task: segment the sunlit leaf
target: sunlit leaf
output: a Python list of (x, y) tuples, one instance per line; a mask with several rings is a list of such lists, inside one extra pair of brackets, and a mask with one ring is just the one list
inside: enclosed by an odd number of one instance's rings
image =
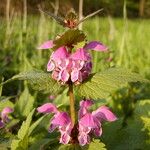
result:
[(76, 86), (77, 92), (81, 97), (96, 99), (101, 99), (105, 98), (113, 91), (124, 85), (129, 82), (139, 82), (137, 81), (144, 82), (149, 82), (149, 81), (143, 78), (143, 77), (136, 73), (133, 73), (127, 70), (119, 68), (111, 68), (107, 70), (102, 72), (91, 75), (84, 83), (78, 86)]
[(32, 120), (32, 115), (33, 117), (34, 110), (32, 110), (32, 111), (28, 116), (26, 120), (26, 121), (23, 122), (18, 132), (17, 138), (19, 139), (15, 139), (12, 141), (11, 148), (12, 150), (16, 150), (20, 149), (24, 150), (28, 149), (28, 143), (29, 145), (28, 138), (28, 134), (30, 125)]
[(10, 79), (4, 82), (3, 84), (7, 84), (5, 83), (15, 80), (27, 80), (34, 90), (48, 92), (46, 93), (52, 94), (56, 94), (60, 92), (60, 91), (64, 89), (64, 86), (62, 86), (58, 83), (56, 82), (58, 81), (53, 80), (50, 73), (46, 73), (42, 71), (38, 70), (33, 70), (25, 72), (24, 72), (14, 76)]
[(67, 30), (64, 34), (60, 36), (61, 37), (55, 40), (54, 41), (55, 46), (54, 49), (56, 49), (62, 46), (70, 46), (68, 47), (75, 45), (80, 42), (84, 41), (86, 37), (84, 33), (81, 31), (77, 29), (69, 29), (71, 30)]

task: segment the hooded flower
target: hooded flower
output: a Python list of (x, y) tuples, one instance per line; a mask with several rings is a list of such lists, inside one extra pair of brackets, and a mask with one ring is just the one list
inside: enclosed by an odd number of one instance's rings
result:
[[(51, 72), (52, 70), (52, 78), (58, 81), (63, 84), (64, 84), (71, 80), (73, 83), (78, 84), (80, 83), (88, 77), (91, 72), (92, 68), (91, 56), (88, 50), (102, 51), (106, 51), (107, 49), (107, 47), (96, 41), (92, 41), (84, 46), (84, 47), (76, 49), (77, 50), (73, 53), (70, 53), (65, 45), (59, 48), (51, 54), (50, 59), (47, 65), (47, 71)], [(51, 48), (54, 46), (53, 41), (47, 41), (38, 48), (41, 49), (46, 49)]]
[(60, 143), (64, 144), (68, 144), (68, 141), (69, 143), (71, 137), (70, 134), (71, 136), (72, 125), (71, 120), (69, 116), (66, 112), (62, 112), (58, 111), (58, 110), (55, 105), (54, 105), (51, 103), (47, 103), (37, 108), (37, 111), (40, 113), (54, 113), (54, 115), (52, 119), (51, 118), (51, 123), (49, 128), (49, 132), (53, 132), (56, 129), (58, 129), (61, 134), (60, 141)]
[[(97, 136), (101, 136), (102, 132), (102, 130), (101, 125), (102, 121), (110, 121), (108, 122), (114, 121), (117, 119), (115, 115), (107, 108), (109, 107), (103, 106), (99, 107), (98, 109), (92, 112), (92, 113), (88, 111), (88, 108), (93, 105), (93, 101), (89, 100), (82, 100), (80, 103), (80, 108), (78, 114), (78, 122), (74, 127), (72, 124), (71, 120), (69, 116), (66, 112), (59, 112), (55, 105), (51, 104), (52, 103), (47, 103), (37, 108), (37, 111), (41, 113), (54, 113), (54, 115), (52, 119), (51, 118), (51, 123), (49, 128), (49, 132), (53, 132), (56, 129), (58, 129), (61, 135), (60, 139), (60, 143), (64, 144), (68, 144), (71, 139), (73, 139), (74, 136), (78, 136), (78, 140), (79, 144), (83, 146), (90, 143), (90, 134), (93, 134)], [(78, 135), (73, 135), (73, 130), (78, 130)]]
[(89, 143), (90, 141), (90, 135), (88, 134), (92, 133), (97, 136), (101, 136), (102, 132), (102, 130), (101, 125), (102, 121), (110, 121), (108, 122), (115, 121), (117, 119), (115, 115), (107, 108), (109, 107), (103, 106), (99, 107), (98, 109), (92, 112), (92, 113), (88, 111), (88, 108), (94, 103), (90, 100), (82, 100), (80, 103), (80, 108), (78, 116), (79, 118), (79, 122), (78, 120), (79, 126), (79, 131), (78, 140), (80, 145), (84, 146), (84, 145)]
[(6, 125), (4, 124), (10, 121), (9, 120), (8, 115), (14, 111), (13, 109), (9, 107), (5, 107), (2, 111), (1, 114), (0, 118), (1, 116), (0, 124), (0, 128), (2, 128)]

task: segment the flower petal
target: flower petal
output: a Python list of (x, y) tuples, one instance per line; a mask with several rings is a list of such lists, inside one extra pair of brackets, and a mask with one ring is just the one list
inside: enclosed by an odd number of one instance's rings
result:
[(97, 41), (94, 41), (90, 42), (84, 46), (85, 51), (86, 50), (90, 50), (101, 51), (107, 51), (107, 47), (105, 46), (101, 43)]
[(61, 126), (67, 126), (70, 122), (71, 124), (71, 120), (69, 116), (66, 112), (60, 112), (56, 114), (52, 119), (51, 124)]
[(79, 120), (79, 124), (80, 124), (85, 127), (95, 128), (96, 126), (96, 125), (93, 118), (92, 114), (88, 113), (86, 114)]
[(69, 57), (69, 55), (66, 48), (64, 46), (57, 49), (57, 50), (52, 53), (51, 58), (52, 59), (56, 62), (60, 60), (60, 59), (64, 59), (68, 57)]
[(67, 82), (69, 79), (69, 74), (67, 70), (61, 70), (59, 74), (58, 80), (60, 80), (64, 82)]
[(80, 103), (80, 107), (78, 115), (79, 119), (83, 117), (87, 112), (88, 114), (88, 108), (93, 105), (93, 101), (89, 100), (82, 100)]
[(83, 146), (87, 144), (89, 144), (90, 140), (90, 136), (87, 134), (83, 132), (84, 133), (80, 133), (79, 137), (78, 135), (78, 140), (80, 145)]
[(54, 60), (53, 62), (51, 59), (50, 59), (47, 65), (47, 71), (51, 71), (54, 70), (55, 66)]
[(40, 46), (39, 45), (38, 49), (49, 49), (53, 47), (54, 46), (53, 41), (54, 40), (50, 40), (45, 42)]
[(83, 100), (80, 102), (80, 106), (81, 108), (84, 107), (88, 108), (94, 104), (95, 103), (91, 100)]
[(91, 57), (89, 53), (84, 50), (86, 49), (80, 48), (78, 49), (77, 49), (75, 53), (74, 53), (69, 57), (72, 58), (74, 60), (82, 60), (87, 61), (91, 60)]
[(71, 73), (71, 81), (73, 82), (77, 81), (82, 82), (82, 75), (81, 71), (80, 71), (76, 69), (74, 69)]
[(109, 110), (109, 108), (105, 106), (102, 106), (100, 107), (96, 110), (92, 112), (92, 116), (98, 118), (101, 122), (103, 120), (110, 121), (114, 121), (118, 118)]
[(57, 113), (58, 111), (56, 107), (56, 106), (51, 103), (47, 103), (37, 108), (37, 111), (41, 113)]
[(61, 133), (60, 143), (64, 144), (68, 144), (71, 138), (69, 134), (65, 133)]

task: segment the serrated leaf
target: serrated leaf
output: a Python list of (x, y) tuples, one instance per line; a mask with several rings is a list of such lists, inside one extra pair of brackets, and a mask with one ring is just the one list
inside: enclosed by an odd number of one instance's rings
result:
[(99, 73), (96, 73), (92, 75), (82, 84), (78, 86), (76, 86), (77, 92), (81, 97), (96, 99), (101, 99), (105, 98), (113, 91), (129, 82), (138, 82), (136, 81), (145, 82), (149, 82), (149, 81), (145, 79), (138, 74), (137, 73), (133, 73), (127, 70), (119, 68), (111, 68), (107, 70)]
[[(89, 144), (87, 149), (85, 150), (96, 150), (97, 149), (102, 150), (106, 150), (105, 145), (104, 143), (100, 142), (101, 141), (96, 139), (94, 140)], [(83, 150), (84, 150), (84, 149), (83, 148)]]
[(54, 50), (62, 46), (70, 46), (68, 47), (75, 45), (80, 42), (84, 41), (86, 37), (84, 33), (81, 31), (77, 29), (69, 29), (71, 30), (67, 30), (62, 36), (61, 34), (61, 37), (55, 40), (54, 41), (55, 47), (54, 45)]
[(42, 71), (38, 70), (33, 70), (25, 72), (24, 72), (14, 76), (10, 79), (4, 82), (3, 84), (7, 84), (6, 83), (11, 81), (14, 80), (27, 80), (34, 90), (47, 92), (51, 94), (55, 94), (54, 95), (58, 93), (65, 88), (63, 87), (65, 86), (62, 86), (56, 81), (51, 78), (51, 74), (50, 73), (46, 73)]
[(26, 121), (23, 122), (20, 129), (19, 129), (17, 137), (19, 139), (14, 139), (11, 144), (11, 149), (14, 150), (21, 150), (19, 149), (26, 150), (28, 147), (28, 133), (29, 129), (32, 119), (33, 114), (34, 112), (34, 108), (31, 113), (30, 111), (30, 113), (27, 118)]
[(17, 113), (21, 116), (28, 116), (28, 115), (31, 111), (33, 109), (34, 101), (35, 101), (34, 97), (30, 94), (27, 86), (25, 86), (25, 88), (23, 92), (21, 94), (15, 106), (15, 111), (17, 111)]

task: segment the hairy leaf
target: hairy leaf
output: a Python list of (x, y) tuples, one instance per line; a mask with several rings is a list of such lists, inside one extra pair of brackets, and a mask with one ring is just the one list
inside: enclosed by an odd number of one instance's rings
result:
[(54, 49), (56, 49), (62, 46), (67, 46), (65, 45), (70, 46), (71, 46), (75, 45), (80, 42), (84, 41), (86, 37), (84, 33), (81, 31), (77, 29), (69, 29), (71, 30), (67, 30), (64, 34), (60, 36), (61, 37), (55, 40), (54, 41), (55, 46)]
[(3, 84), (7, 84), (6, 83), (11, 81), (14, 80), (27, 80), (34, 90), (47, 92), (51, 94), (56, 94), (60, 92), (60, 91), (64, 89), (64, 86), (61, 86), (61, 85), (56, 82), (58, 81), (56, 81), (51, 78), (51, 74), (50, 73), (46, 73), (42, 71), (38, 70), (33, 70), (25, 72), (24, 72), (14, 76), (10, 79), (4, 82)]
[(111, 68), (107, 70), (102, 72), (91, 75), (84, 83), (78, 86), (76, 86), (77, 92), (81, 97), (96, 99), (101, 99), (105, 98), (113, 91), (129, 82), (138, 82), (136, 81), (145, 82), (150, 82), (139, 75), (140, 74), (130, 72), (130, 71), (119, 68)]

